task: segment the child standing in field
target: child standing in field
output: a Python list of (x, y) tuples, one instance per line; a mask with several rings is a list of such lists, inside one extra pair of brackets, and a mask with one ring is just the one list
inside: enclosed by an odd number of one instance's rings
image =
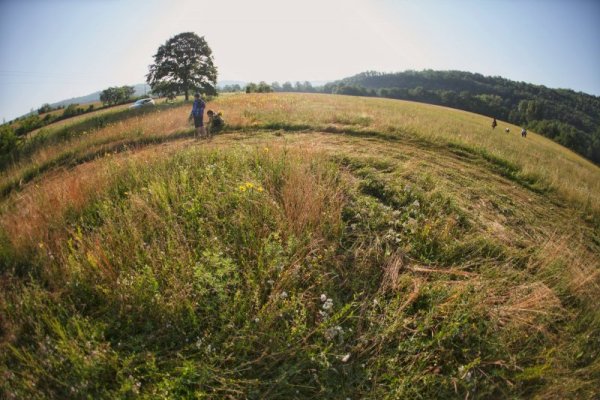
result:
[(522, 128), (521, 134), (523, 138), (524, 136), (524, 139), (527, 135), (527, 132), (525, 128)]
[(495, 118), (493, 118), (492, 125), (491, 125), (493, 130), (494, 128), (495, 130), (496, 125), (497, 127), (497, 122)]
[(195, 97), (192, 110), (189, 118), (194, 120), (195, 132), (195, 139), (206, 136), (206, 133), (204, 128), (203, 119), (204, 110), (205, 106), (205, 102), (201, 99), (199, 94), (197, 92), (194, 97)]

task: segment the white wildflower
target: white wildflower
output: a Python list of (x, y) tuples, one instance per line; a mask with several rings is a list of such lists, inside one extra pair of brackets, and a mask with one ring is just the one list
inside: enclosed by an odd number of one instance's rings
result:
[(327, 298), (326, 294), (321, 294), (320, 297), (321, 302), (325, 302), (327, 299)]
[(341, 360), (344, 364), (345, 363), (350, 359), (350, 353), (348, 353), (342, 357)]
[(331, 298), (327, 298), (322, 307), (324, 310), (328, 310), (332, 308), (333, 306), (333, 300)]
[(288, 295), (286, 291), (283, 291), (280, 295), (281, 299), (285, 299), (288, 298)]

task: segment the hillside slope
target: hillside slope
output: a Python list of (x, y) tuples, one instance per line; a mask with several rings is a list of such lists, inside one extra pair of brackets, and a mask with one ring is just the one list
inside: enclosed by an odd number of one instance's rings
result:
[(512, 81), (504, 78), (484, 76), (480, 74), (458, 71), (441, 71), (426, 70), (392, 73), (366, 72), (325, 85), (325, 92), (345, 94), (376, 95), (381, 97), (410, 100), (442, 105), (474, 112), (523, 125), (548, 137), (599, 164), (600, 156), (600, 97), (565, 89), (552, 89), (544, 86)]
[(0, 176), (3, 193), (0, 212), (0, 316), (0, 390), (6, 398), (425, 398), (595, 398), (600, 377), (600, 313), (596, 306), (600, 293), (600, 168), (535, 133), (522, 140), (514, 126), (504, 123), (493, 133), (487, 118), (451, 109), (401, 101), (325, 95), (243, 94), (219, 97), (207, 107), (222, 111), (228, 127), (211, 141), (194, 141), (187, 121), (190, 105), (158, 106), (153, 112), (120, 114), (110, 119), (51, 129), (28, 146)]

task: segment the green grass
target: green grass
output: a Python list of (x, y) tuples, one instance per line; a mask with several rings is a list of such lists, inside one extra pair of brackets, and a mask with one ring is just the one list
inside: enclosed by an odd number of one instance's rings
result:
[[(468, 141), (436, 139), (426, 133), (431, 121), (419, 128), (381, 129), (377, 102), (362, 115), (343, 112), (331, 118), (323, 110), (326, 104), (345, 107), (344, 97), (250, 96), (245, 110), (236, 104), (245, 96), (228, 96), (209, 106), (233, 110), (224, 114), (230, 128), (210, 142), (194, 142), (172, 132), (161, 136), (150, 122), (161, 113), (147, 115), (143, 139), (157, 137), (114, 155), (71, 159), (69, 170), (62, 161), (36, 174), (34, 182), (15, 190), (2, 202), (0, 319), (0, 390), (5, 398), (425, 398), (595, 398), (600, 377), (600, 315), (596, 306), (600, 290), (598, 226), (542, 172), (538, 174), (488, 148), (473, 147)], [(78, 157), (96, 152), (96, 139), (79, 144)], [(138, 138), (124, 134), (107, 147)], [(413, 110), (435, 114), (425, 106), (407, 104)], [(66, 153), (73, 144), (68, 140), (54, 154)], [(297, 115), (285, 108), (293, 100)], [(265, 106), (255, 114), (253, 101)]]

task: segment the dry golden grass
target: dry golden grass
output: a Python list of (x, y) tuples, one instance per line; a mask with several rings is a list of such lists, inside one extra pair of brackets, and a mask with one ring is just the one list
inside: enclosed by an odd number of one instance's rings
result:
[[(319, 175), (315, 176), (309, 172), (315, 166), (303, 160), (323, 160), (322, 154), (305, 149), (300, 151), (295, 151), (291, 157), (293, 161), (286, 174), (285, 181), (281, 189), (281, 202), (283, 209), (283, 218), (292, 230), (292, 234), (298, 235), (309, 229), (313, 229), (321, 223), (324, 219), (334, 217), (339, 219), (335, 222), (331, 221), (334, 225), (340, 224), (339, 213), (333, 216), (324, 214), (330, 209), (338, 210), (342, 207), (343, 197), (341, 192), (333, 190), (337, 186), (330, 181), (335, 177)], [(282, 157), (282, 150), (275, 147), (272, 151)]]
[(499, 296), (488, 296), (485, 303), (485, 307), (491, 314), (491, 318), (498, 318), (501, 325), (507, 326), (507, 329), (513, 329), (517, 330), (525, 328), (529, 330), (541, 331), (546, 332), (548, 328), (548, 321), (561, 315), (561, 313), (565, 312), (558, 297), (554, 291), (542, 282), (535, 282), (520, 285)]
[[(99, 116), (117, 111), (126, 110), (130, 104), (121, 105), (97, 110), (92, 112), (76, 116), (59, 121), (42, 128), (33, 131), (28, 133), (26, 137), (29, 138), (35, 135), (42, 130), (53, 130), (63, 128), (70, 126), (87, 119), (93, 117)], [(48, 114), (56, 115), (62, 115), (64, 110), (55, 110)], [(95, 108), (103, 104), (99, 102), (95, 102), (93, 103), (86, 103), (84, 108), (87, 108), (90, 104), (94, 104)], [(82, 107), (85, 105), (81, 105), (78, 107)]]
[[(564, 198), (596, 212), (600, 212), (600, 168), (582, 157), (546, 138), (531, 131), (526, 139), (519, 137), (520, 128), (500, 120), (497, 130), (491, 131), (489, 118), (479, 115), (443, 107), (397, 100), (313, 94), (242, 94), (219, 97), (211, 106), (223, 111), (227, 122), (234, 125), (251, 127), (271, 123), (313, 126), (322, 129), (330, 126), (394, 134), (400, 137), (415, 136), (443, 144), (447, 142), (461, 143), (477, 149), (482, 149), (491, 155), (504, 159), (521, 167), (523, 174), (538, 176), (558, 190)], [(511, 133), (503, 133), (504, 127), (510, 127)]]
[(103, 128), (93, 130), (70, 141), (47, 146), (39, 149), (29, 158), (25, 159), (5, 170), (1, 171), (0, 178), (0, 184), (4, 184), (13, 180), (19, 180), (24, 171), (32, 168), (39, 167), (66, 153), (81, 155), (94, 152), (104, 146), (113, 146), (135, 138), (154, 137), (167, 137), (190, 128), (187, 118), (189, 111), (187, 106), (157, 112), (144, 116), (138, 116), (111, 124)]
[[(394, 136), (403, 139), (421, 138), (442, 145), (448, 142), (457, 143), (482, 150), (491, 155), (508, 161), (520, 167), (524, 175), (538, 177), (557, 190), (564, 199), (592, 212), (600, 213), (600, 168), (556, 143), (532, 132), (525, 140), (518, 136), (519, 128), (501, 121), (495, 131), (491, 130), (488, 118), (479, 115), (442, 107), (396, 100), (313, 94), (243, 94), (223, 95), (207, 105), (207, 109), (224, 112), (226, 122), (231, 126), (249, 129), (265, 126), (301, 126), (322, 129), (332, 128), (357, 132), (377, 132)], [(173, 109), (128, 120), (94, 131), (75, 140), (47, 147), (34, 154), (32, 158), (2, 172), (0, 183), (18, 179), (26, 167), (41, 165), (66, 152), (80, 152), (89, 151), (103, 145), (146, 135), (168, 136), (178, 131), (190, 129), (187, 120), (190, 104)], [(503, 127), (511, 127), (511, 134), (503, 133)]]
[(165, 156), (182, 147), (183, 143), (179, 143), (168, 146), (157, 146), (137, 152), (110, 156), (80, 165), (72, 169), (60, 169), (39, 181), (26, 186), (23, 191), (15, 194), (1, 205), (0, 225), (10, 239), (15, 249), (22, 250), (42, 242), (47, 244), (59, 242), (64, 239), (64, 231), (60, 230), (61, 234), (57, 237), (51, 237), (52, 227), (60, 226), (67, 211), (81, 211), (92, 199), (100, 197), (104, 194), (106, 188), (113, 184), (116, 174), (129, 163), (144, 162)]
[(584, 245), (585, 241), (573, 235), (569, 236), (566, 232), (562, 234), (553, 234), (540, 246), (538, 261), (529, 267), (538, 271), (547, 277), (548, 281), (558, 286), (558, 282), (567, 282), (567, 290), (581, 300), (594, 303), (600, 299), (600, 260), (599, 255), (592, 252)]

